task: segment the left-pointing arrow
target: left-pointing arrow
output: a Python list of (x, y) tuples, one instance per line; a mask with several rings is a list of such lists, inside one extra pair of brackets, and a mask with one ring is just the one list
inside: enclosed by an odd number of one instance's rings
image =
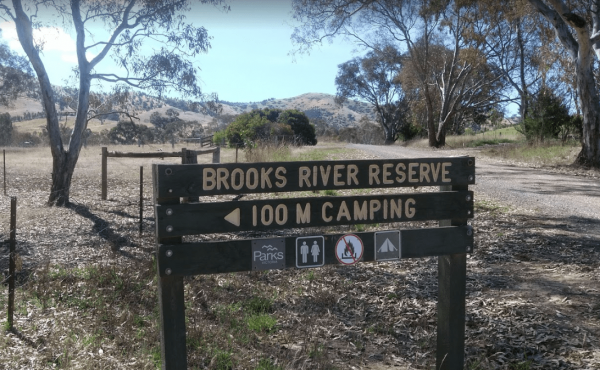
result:
[(226, 215), (224, 219), (232, 224), (236, 226), (240, 226), (240, 210), (241, 209), (237, 208), (235, 210)]

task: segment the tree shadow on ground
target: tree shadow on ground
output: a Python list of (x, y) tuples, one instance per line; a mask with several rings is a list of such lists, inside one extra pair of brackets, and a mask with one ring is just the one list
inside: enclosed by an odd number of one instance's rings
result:
[[(88, 206), (71, 204), (70, 207), (73, 210), (79, 215), (93, 222), (92, 231), (109, 243), (112, 251), (118, 251), (123, 246), (138, 247), (137, 243), (131, 241), (128, 237), (118, 233), (111, 227), (109, 222), (91, 212)], [(127, 253), (123, 255), (127, 255)]]

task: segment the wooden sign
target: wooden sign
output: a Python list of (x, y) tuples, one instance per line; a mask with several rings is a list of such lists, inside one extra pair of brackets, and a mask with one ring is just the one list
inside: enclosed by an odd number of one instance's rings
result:
[(475, 161), (473, 157), (454, 157), (448, 158), (395, 159), (381, 160), (286, 162), (211, 164), (181, 166), (164, 164), (154, 165), (157, 198), (200, 196), (234, 194), (263, 193), (336, 189), (375, 188), (421, 186), (444, 185), (467, 185), (475, 183)]
[[(167, 275), (166, 271), (173, 275), (190, 275), (249, 271), (253, 270), (254, 257), (252, 245), (253, 239), (213, 242), (190, 243), (174, 245), (160, 245), (158, 253), (159, 275)], [(472, 251), (473, 243), (473, 234), (470, 226), (457, 226), (455, 227), (429, 228), (401, 230), (402, 259), (435, 256), (441, 253), (467, 253)], [(285, 268), (297, 267), (302, 264), (308, 267), (318, 267), (324, 264), (340, 264), (335, 254), (337, 241), (345, 234), (331, 234), (308, 237), (285, 237)], [(317, 264), (310, 259), (303, 261), (297, 245), (302, 238), (310, 238), (323, 241), (318, 244), (323, 247), (324, 262), (319, 259)], [(360, 262), (375, 262), (376, 232), (371, 232), (355, 233), (362, 241), (365, 248)]]
[[(464, 369), (466, 270), (466, 254), (473, 252), (473, 229), (467, 223), (473, 216), (473, 192), (468, 191), (468, 185), (475, 183), (475, 159), (471, 157), (394, 159), (377, 160), (210, 164), (154, 164), (153, 170), (157, 248), (158, 291), (160, 312), (162, 369), (183, 370), (187, 368), (184, 287), (183, 276), (191, 275), (289, 268), (314, 268), (329, 264), (345, 265), (386, 260), (438, 256), (438, 298), (436, 368), (442, 370)], [(327, 235), (305, 235), (188, 243), (182, 243), (182, 237), (188, 235), (229, 232), (258, 231), (341, 225), (391, 223), (427, 220), (438, 220), (441, 227)], [(261, 200), (222, 201), (197, 197), (236, 194), (295, 192), (369, 188), (417, 187), (421, 186), (439, 186), (439, 192), (391, 193), (383, 195), (295, 198), (290, 197)], [(181, 197), (185, 200), (196, 199), (197, 203), (180, 204)]]
[(344, 197), (325, 197), (247, 201), (233, 201), (213, 203), (202, 203), (156, 206), (157, 226), (158, 237), (191, 235), (195, 234), (274, 229), (355, 224), (365, 224), (447, 219), (454, 218), (473, 218), (473, 193), (468, 191)]

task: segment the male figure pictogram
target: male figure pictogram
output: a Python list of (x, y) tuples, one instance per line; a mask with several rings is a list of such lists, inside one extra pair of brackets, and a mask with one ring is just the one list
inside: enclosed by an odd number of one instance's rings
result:
[(302, 255), (302, 263), (307, 263), (307, 256), (309, 252), (309, 248), (305, 240), (300, 248), (300, 252)]

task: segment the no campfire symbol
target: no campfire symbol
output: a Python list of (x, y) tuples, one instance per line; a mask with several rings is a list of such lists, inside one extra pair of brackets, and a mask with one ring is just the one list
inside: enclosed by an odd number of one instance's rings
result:
[(337, 259), (341, 264), (348, 265), (353, 265), (357, 263), (361, 259), (363, 255), (364, 247), (362, 240), (357, 236), (353, 234), (345, 234), (337, 241), (335, 250)]

